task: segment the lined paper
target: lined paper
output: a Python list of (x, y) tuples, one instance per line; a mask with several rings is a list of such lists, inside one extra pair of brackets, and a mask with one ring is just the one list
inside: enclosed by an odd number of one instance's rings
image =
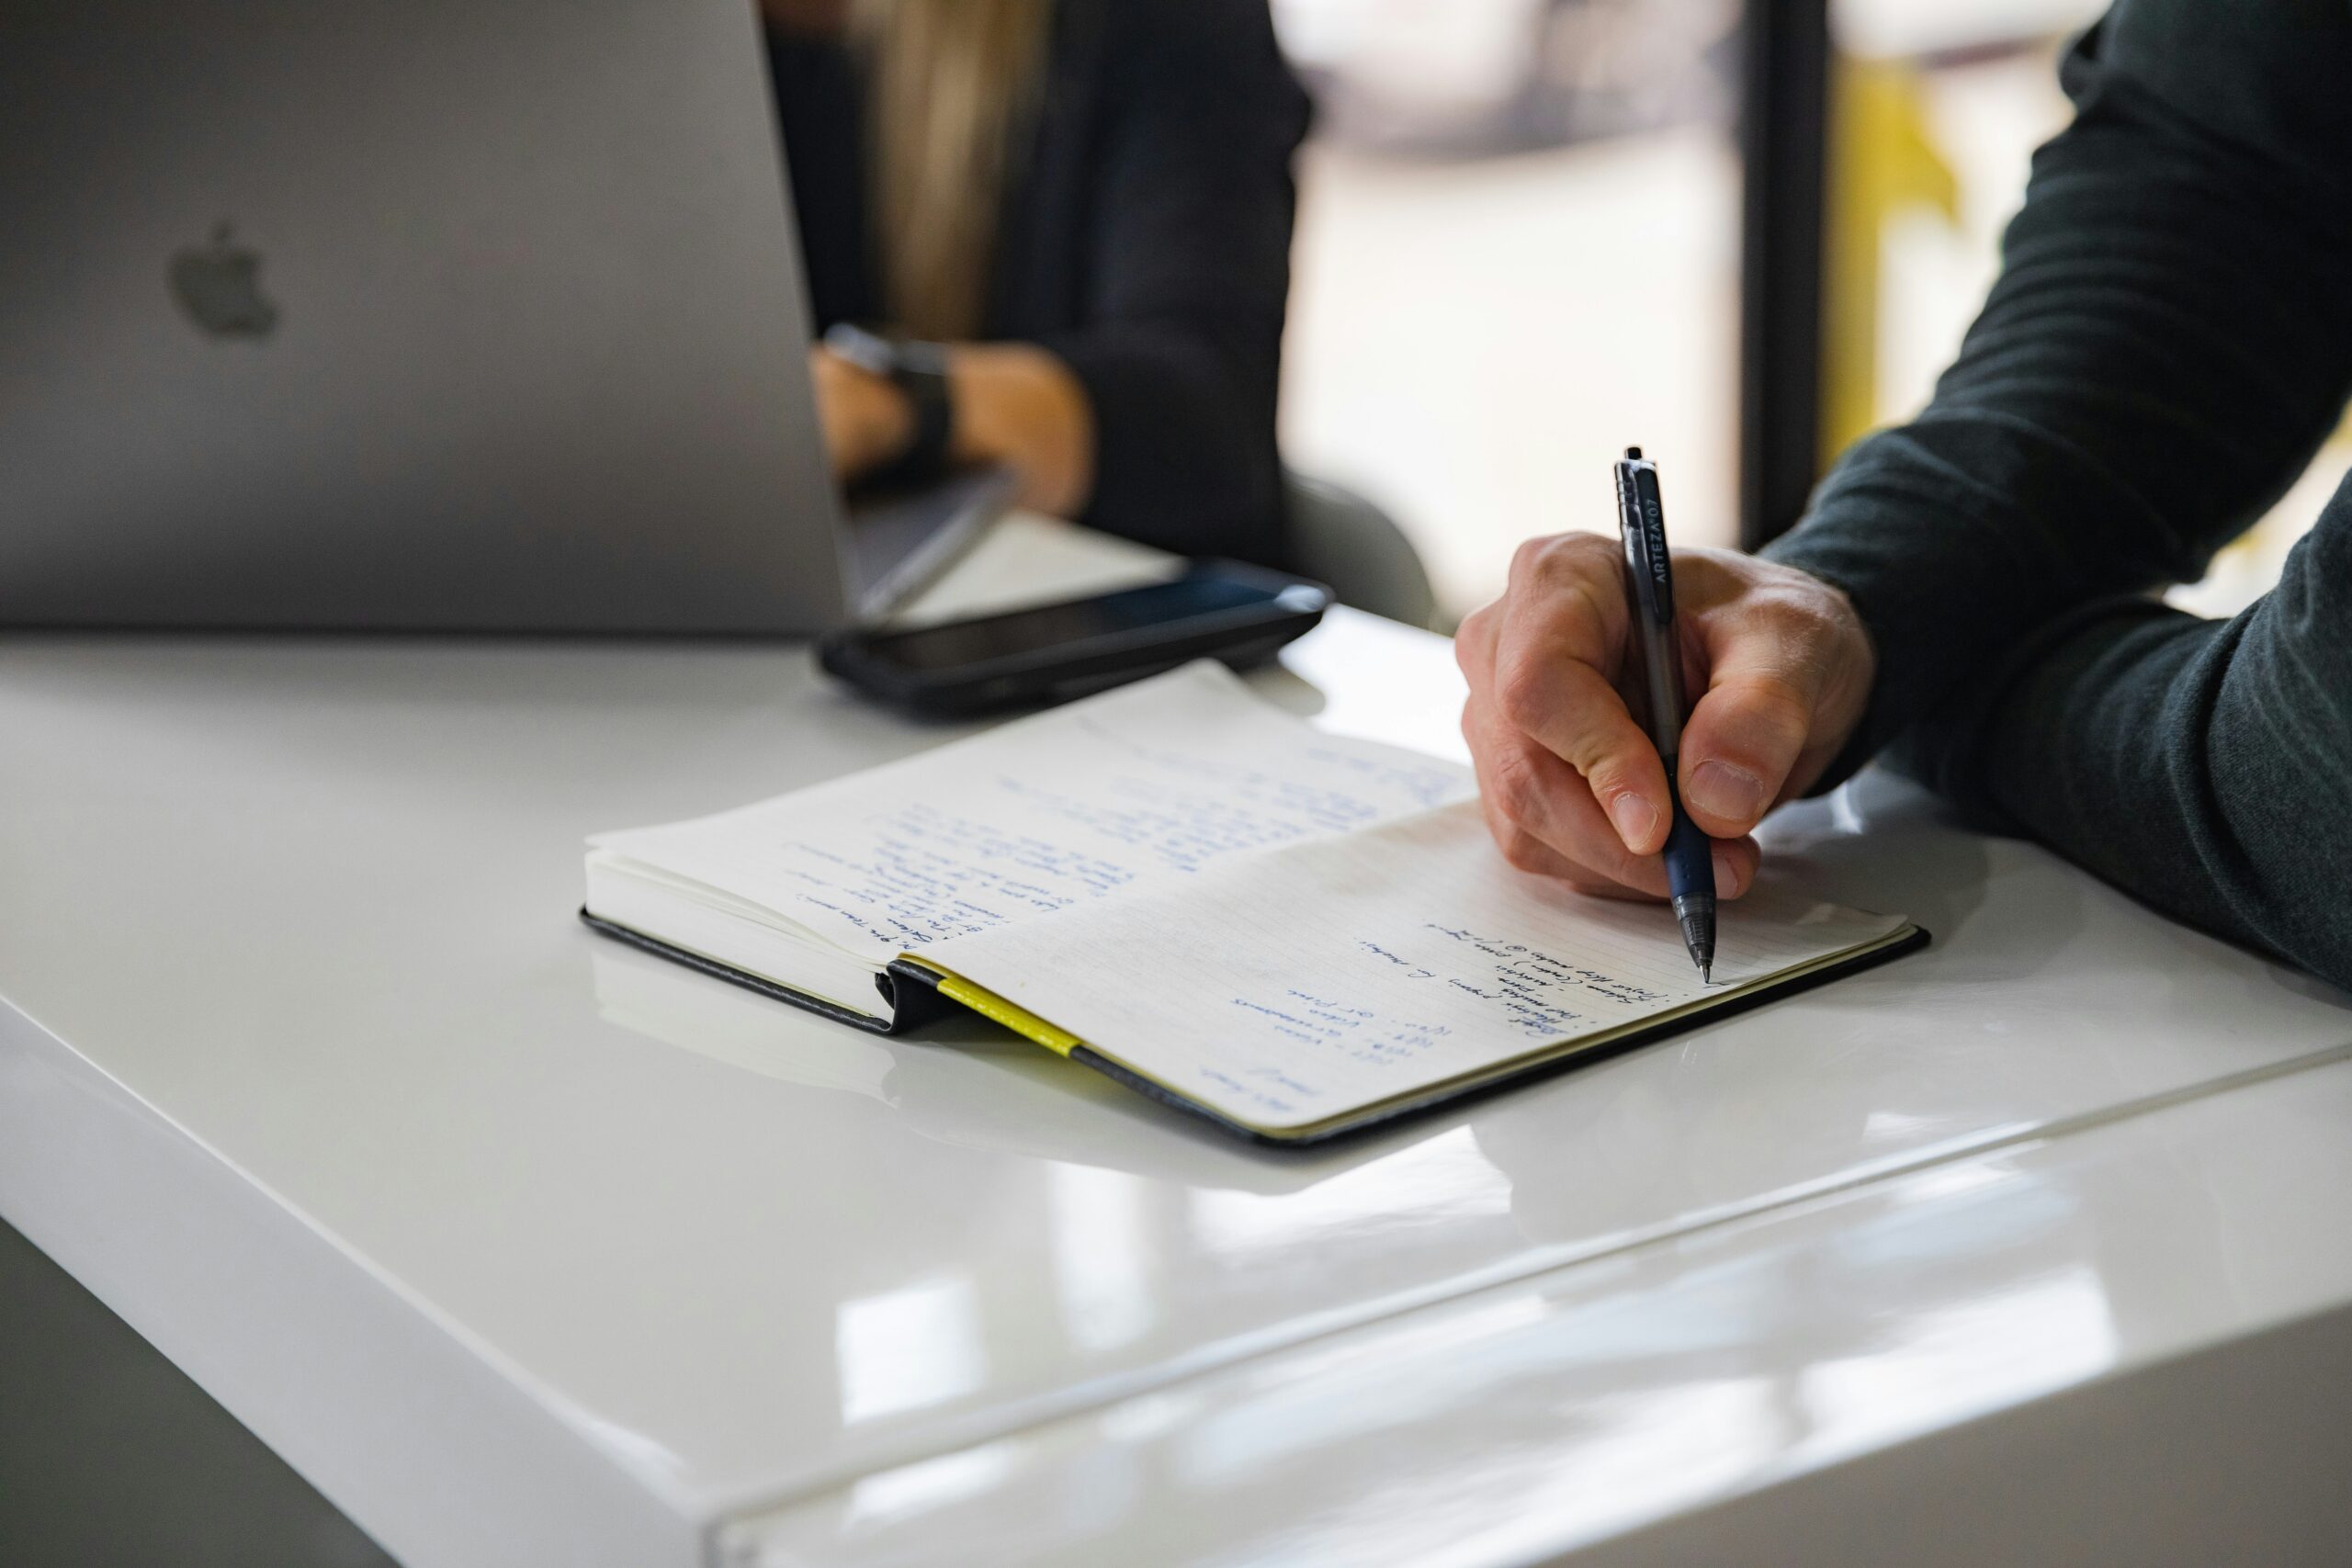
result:
[(671, 884), (684, 882), (746, 916), (804, 930), (878, 964), (906, 952), (1165, 886), (1185, 885), (1227, 860), (1377, 825), (1470, 794), (1469, 772), (1456, 764), (1380, 744), (1330, 737), (1261, 701), (1223, 665), (1206, 661), (875, 770), (707, 818), (593, 838), (591, 862), (627, 866)]
[(1566, 1041), (1608, 1035), (1892, 936), (1905, 921), (1819, 902), (1766, 883), (1724, 910), (1713, 987), (1703, 987), (1664, 907), (1585, 897), (1555, 882), (1511, 871), (1493, 848), (1473, 804), (1454, 803), (1340, 839), (1311, 840), (1207, 869), (1181, 885), (1144, 890), (1093, 908), (968, 934), (936, 945), (923, 956), (1070, 1032), (1116, 1061), (1249, 1127), (1299, 1130), (1508, 1064)]

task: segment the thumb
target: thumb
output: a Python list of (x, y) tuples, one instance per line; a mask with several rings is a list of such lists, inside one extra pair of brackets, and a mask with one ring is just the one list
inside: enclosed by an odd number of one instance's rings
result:
[(1678, 781), (1684, 804), (1698, 825), (1713, 838), (1738, 838), (1749, 833), (1780, 798), (1810, 737), (1822, 681), (1820, 665), (1770, 635), (1736, 634), (1718, 654), (1707, 690), (1686, 722), (1679, 750)]

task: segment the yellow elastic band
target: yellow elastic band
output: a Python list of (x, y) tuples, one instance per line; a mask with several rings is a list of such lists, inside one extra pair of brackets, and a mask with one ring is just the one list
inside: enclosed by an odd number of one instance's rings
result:
[(943, 995), (1065, 1057), (1085, 1042), (988, 990), (949, 974), (939, 972), (938, 991)]

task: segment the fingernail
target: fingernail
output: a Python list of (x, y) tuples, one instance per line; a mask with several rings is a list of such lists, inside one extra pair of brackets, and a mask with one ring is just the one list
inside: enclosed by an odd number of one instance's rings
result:
[(1693, 772), (1687, 792), (1688, 802), (1715, 818), (1746, 823), (1760, 817), (1766, 804), (1764, 782), (1753, 773), (1724, 762), (1711, 761), (1700, 764)]
[(1622, 840), (1629, 849), (1638, 844), (1646, 844), (1658, 820), (1655, 806), (1638, 795), (1629, 792), (1619, 795), (1610, 807), (1611, 816)]
[(1737, 885), (1736, 872), (1731, 860), (1719, 852), (1711, 855), (1716, 893), (1723, 897), (1731, 897)]

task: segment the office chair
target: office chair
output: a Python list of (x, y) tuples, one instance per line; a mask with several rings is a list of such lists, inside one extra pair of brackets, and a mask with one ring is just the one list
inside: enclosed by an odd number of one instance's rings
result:
[(1285, 469), (1284, 479), (1293, 560), (1301, 573), (1330, 587), (1342, 604), (1426, 629), (1442, 629), (1433, 586), (1416, 550), (1394, 519), (1374, 502), (1338, 485)]

